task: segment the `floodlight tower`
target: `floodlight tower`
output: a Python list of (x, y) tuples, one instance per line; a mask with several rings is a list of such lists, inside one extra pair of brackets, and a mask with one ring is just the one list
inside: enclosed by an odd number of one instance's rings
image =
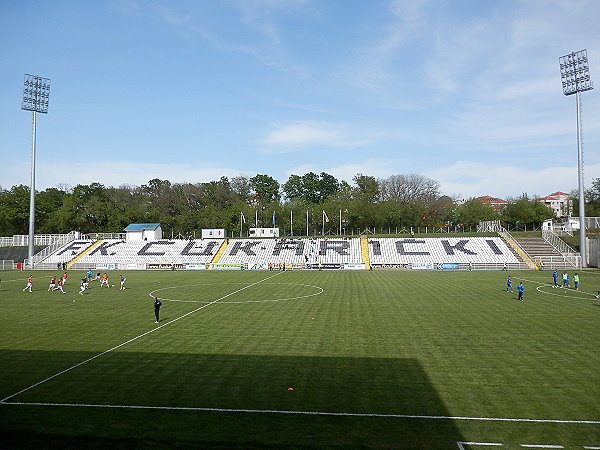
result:
[(577, 120), (578, 173), (579, 199), (580, 239), (580, 253), (583, 267), (587, 267), (586, 233), (585, 228), (585, 207), (584, 188), (583, 165), (583, 134), (581, 116), (581, 93), (593, 89), (593, 82), (591, 81), (588, 63), (587, 50), (586, 49), (568, 54), (559, 58), (561, 77), (564, 96), (576, 94)]
[(50, 85), (50, 79), (44, 78), (37, 75), (25, 74), (22, 106), (22, 110), (32, 111), (32, 145), (31, 168), (30, 199), (29, 226), (28, 255), (30, 268), (33, 268), (34, 242), (35, 218), (35, 164), (36, 142), (36, 113), (40, 113), (47, 114), (48, 110)]

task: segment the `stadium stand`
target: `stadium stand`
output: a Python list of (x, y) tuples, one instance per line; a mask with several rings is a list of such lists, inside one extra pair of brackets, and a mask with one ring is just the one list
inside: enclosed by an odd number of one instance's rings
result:
[(41, 261), (40, 264), (55, 266), (58, 264), (68, 263), (89, 248), (95, 241), (86, 239), (82, 239), (80, 240), (75, 240), (71, 241), (57, 249), (57, 250)]
[(419, 238), (347, 238), (226, 239), (164, 239), (144, 241), (138, 240), (108, 239), (97, 241), (90, 239), (78, 239), (65, 244), (43, 261), (50, 269), (58, 263), (67, 263), (70, 269), (103, 268), (107, 269), (188, 268), (192, 265), (220, 265), (235, 264), (250, 269), (266, 269), (271, 265), (277, 267), (284, 264), (289, 268), (335, 268), (355, 266), (359, 268), (407, 267), (423, 264), (454, 264), (459, 266), (446, 268), (498, 269), (507, 266), (512, 269), (522, 267), (522, 262), (500, 237), (475, 237)]
[(219, 262), (224, 263), (240, 263), (252, 266), (268, 266), (268, 264), (283, 264), (336, 265), (352, 263), (357, 264), (362, 263), (361, 249), (359, 239), (345, 238), (338, 239), (316, 238), (308, 238), (296, 239), (290, 238), (288, 239), (240, 239), (232, 240)]
[(369, 255), (371, 264), (375, 266), (379, 265), (425, 263), (441, 264), (446, 263), (471, 264), (502, 264), (518, 263), (520, 262), (500, 237), (469, 237), (465, 238), (369, 238)]
[(209, 264), (223, 242), (223, 239), (181, 240), (129, 241), (114, 239), (110, 239), (102, 241), (88, 252), (84, 253), (77, 261), (78, 266), (85, 266), (94, 267), (99, 264), (129, 265), (160, 264)]

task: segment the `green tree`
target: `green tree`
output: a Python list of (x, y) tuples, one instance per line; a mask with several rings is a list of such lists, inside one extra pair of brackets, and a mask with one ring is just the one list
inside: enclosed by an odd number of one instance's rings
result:
[(251, 188), (257, 195), (259, 203), (264, 206), (271, 203), (279, 201), (280, 197), (280, 192), (279, 194), (280, 187), (279, 183), (273, 178), (267, 175), (258, 174), (250, 179), (250, 184)]
[(365, 203), (374, 203), (377, 199), (379, 195), (379, 185), (377, 181), (374, 177), (370, 176), (366, 176), (362, 174), (358, 174), (353, 177), (353, 180), (356, 185), (355, 194), (355, 198)]
[(302, 177), (298, 175), (292, 174), (288, 179), (282, 186), (282, 190), (286, 198), (290, 200), (304, 199), (304, 192), (303, 181)]
[(489, 204), (481, 201), (475, 198), (471, 198), (461, 205), (456, 208), (456, 218), (459, 223), (472, 226), (477, 224), (481, 221), (499, 220), (500, 217), (497, 211)]
[(503, 219), (508, 222), (531, 224), (541, 223), (545, 220), (554, 217), (554, 213), (550, 208), (534, 199), (529, 199), (528, 194), (524, 194), (515, 200), (509, 200), (509, 203), (502, 213)]
[(5, 236), (10, 236), (16, 234), (27, 234), (28, 230), (29, 216), (30, 188), (26, 186), (22, 185), (13, 186), (9, 191), (4, 190), (0, 191), (0, 224), (1, 234)]
[(291, 175), (286, 183), (281, 187), (287, 199), (301, 199), (308, 203), (319, 204), (325, 201), (340, 190), (340, 184), (336, 178), (329, 174), (323, 172), (319, 175), (313, 172), (308, 172), (301, 177), (297, 175)]
[(592, 187), (586, 191), (586, 199), (585, 212), (587, 217), (600, 217), (600, 178), (596, 178), (592, 180)]
[(63, 204), (67, 192), (57, 188), (49, 188), (44, 191), (40, 192), (36, 195), (36, 231), (40, 233), (64, 233), (63, 229), (57, 223), (52, 220), (53, 216)]

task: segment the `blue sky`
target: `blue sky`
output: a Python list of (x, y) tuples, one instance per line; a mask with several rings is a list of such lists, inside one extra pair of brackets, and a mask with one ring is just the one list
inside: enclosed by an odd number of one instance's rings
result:
[[(107, 186), (140, 185), (154, 178), (196, 183), (243, 175), (267, 174), (284, 183), (291, 174), (326, 172), (349, 182), (356, 173), (383, 178), (398, 174), (418, 173), (439, 181), (442, 194), (465, 198), (482, 195), (513, 197), (523, 194), (541, 195), (577, 189), (576, 98), (562, 95), (558, 57), (587, 48), (592, 79), (600, 84), (600, 2), (596, 0), (446, 0), (125, 0), (67, 1), (0, 0), (0, 154), (3, 164), (0, 187), (30, 183), (31, 113), (20, 110), (24, 73), (38, 74), (51, 79), (49, 114), (37, 116), (37, 189), (99, 182)], [(600, 176), (600, 87), (583, 95), (586, 184)]]

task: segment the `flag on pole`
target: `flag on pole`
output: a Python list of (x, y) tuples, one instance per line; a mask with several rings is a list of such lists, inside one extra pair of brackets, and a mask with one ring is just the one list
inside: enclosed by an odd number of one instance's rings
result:
[(307, 209), (306, 214), (306, 232), (307, 238), (309, 235), (309, 212)]
[(274, 211), (272, 214), (272, 225), (274, 226), (276, 223), (276, 214)]
[(323, 209), (323, 218), (325, 222), (329, 222), (329, 219), (325, 211)]
[(242, 223), (246, 223), (246, 220), (244, 215), (242, 211), (240, 214), (241, 214), (241, 221)]

